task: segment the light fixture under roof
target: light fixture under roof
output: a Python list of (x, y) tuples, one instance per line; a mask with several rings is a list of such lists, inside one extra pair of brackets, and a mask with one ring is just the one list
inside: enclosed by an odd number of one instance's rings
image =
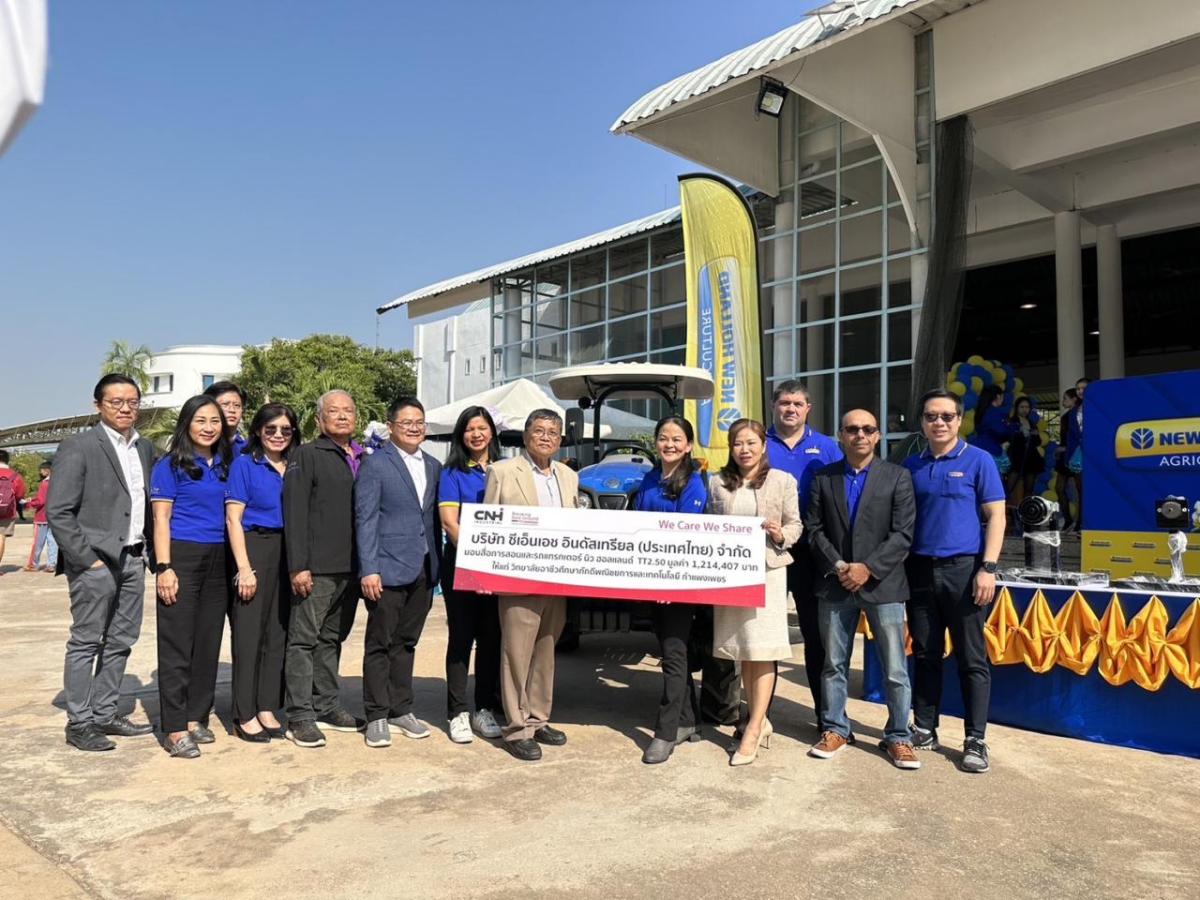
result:
[(1037, 308), (1037, 304), (1031, 302), (1029, 303), (1025, 303), (1020, 305), (1020, 309), (1027, 310)]
[(788, 92), (786, 87), (781, 83), (773, 79), (762, 77), (760, 84), (760, 88), (757, 99), (756, 114), (764, 113), (773, 117), (777, 118), (781, 115)]

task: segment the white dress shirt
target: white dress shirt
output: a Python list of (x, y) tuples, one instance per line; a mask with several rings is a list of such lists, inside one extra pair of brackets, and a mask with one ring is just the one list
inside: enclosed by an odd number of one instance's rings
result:
[(413, 453), (409, 453), (397, 445), (397, 449), (414, 483), (419, 503), (423, 506), (424, 498), (427, 487), (425, 462), (423, 452), (419, 449)]
[(538, 505), (544, 507), (562, 507), (561, 494), (553, 466), (552, 461), (548, 468), (548, 472), (543, 472), (526, 453), (526, 459), (528, 460), (533, 473), (533, 479), (538, 498)]
[(145, 494), (146, 474), (143, 469), (142, 462), (136, 446), (139, 436), (136, 429), (131, 429), (128, 440), (105, 423), (101, 423), (115, 450), (131, 499), (130, 525), (125, 545), (130, 546), (144, 542)]

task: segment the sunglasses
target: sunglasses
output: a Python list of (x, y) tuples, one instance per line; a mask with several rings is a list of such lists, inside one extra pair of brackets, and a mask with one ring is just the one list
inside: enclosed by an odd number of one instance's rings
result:
[(937, 422), (939, 419), (943, 422), (949, 424), (959, 417), (959, 413), (924, 413), (923, 416), (924, 421), (931, 424)]
[(291, 437), (295, 431), (289, 426), (277, 426), (269, 425), (263, 427), (263, 434), (271, 436)]
[(842, 426), (842, 431), (849, 435), (858, 435), (860, 432), (867, 436), (872, 436), (879, 433), (879, 429), (877, 426), (869, 425), (857, 426), (859, 425), (851, 425), (847, 426)]

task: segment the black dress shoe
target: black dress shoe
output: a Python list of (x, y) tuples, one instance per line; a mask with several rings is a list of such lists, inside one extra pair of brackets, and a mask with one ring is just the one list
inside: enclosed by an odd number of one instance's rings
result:
[(554, 746), (563, 746), (567, 741), (567, 737), (562, 731), (555, 729), (548, 725), (543, 725), (534, 732), (534, 740), (539, 743)]
[(215, 735), (204, 723), (199, 723), (196, 727), (189, 730), (189, 734), (193, 742), (197, 744), (208, 744), (215, 743)]
[(675, 743), (664, 739), (654, 738), (644, 752), (642, 759), (643, 763), (651, 765), (664, 763), (669, 759), (676, 745)]
[(98, 727), (90, 722), (76, 725), (68, 725), (65, 730), (66, 742), (83, 751), (107, 751), (115, 748), (115, 743), (108, 739)]
[(237, 737), (244, 741), (254, 743), (270, 743), (271, 737), (265, 729), (255, 733), (250, 733), (244, 730), (241, 723), (234, 722), (234, 730)]
[(286, 739), (287, 734), (286, 730), (283, 726), (273, 727), (264, 726), (264, 731), (271, 739), (280, 740)]
[(524, 761), (536, 761), (542, 758), (542, 752), (536, 741), (529, 739), (520, 739), (512, 741), (502, 741), (504, 748), (512, 755), (518, 759)]
[(135, 723), (125, 716), (117, 715), (108, 721), (96, 725), (104, 735), (127, 737), (145, 736), (153, 733), (154, 727), (149, 723)]
[(703, 739), (700, 726), (692, 726), (680, 726), (677, 730), (675, 741), (675, 745), (679, 745), (687, 742), (698, 742)]

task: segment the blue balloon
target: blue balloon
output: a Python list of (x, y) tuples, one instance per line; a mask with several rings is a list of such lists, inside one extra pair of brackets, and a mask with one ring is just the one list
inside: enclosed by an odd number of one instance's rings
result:
[(969, 393), (963, 397), (963, 405), (965, 410), (972, 410), (976, 407), (979, 398), (977, 394)]

